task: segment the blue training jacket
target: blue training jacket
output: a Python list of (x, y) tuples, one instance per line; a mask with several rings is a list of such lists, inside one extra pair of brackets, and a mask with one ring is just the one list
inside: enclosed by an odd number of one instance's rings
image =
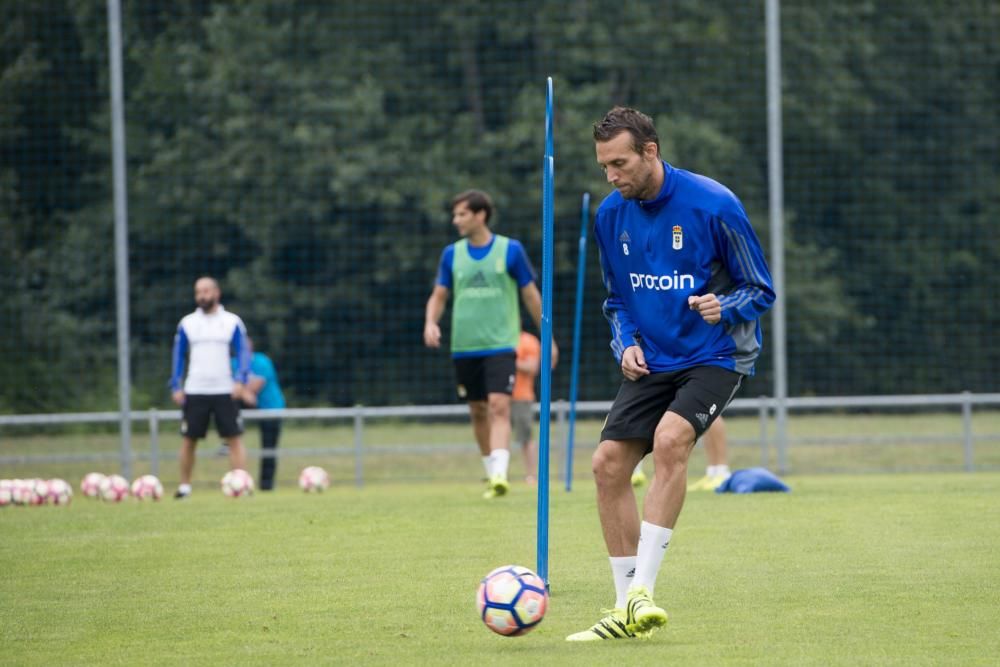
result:
[[(771, 277), (758, 240), (740, 201), (730, 190), (712, 179), (673, 167), (664, 161), (664, 184), (658, 196), (650, 201), (624, 199), (617, 190), (603, 200), (595, 217), (595, 233), (607, 295), (603, 310), (612, 330), (611, 348), (619, 365), (625, 348), (640, 345), (650, 372), (675, 371), (699, 365), (714, 365), (751, 375), (763, 341), (758, 318), (771, 307), (775, 298)], [(711, 326), (687, 306), (688, 296), (716, 293), (722, 305), (722, 321)]]

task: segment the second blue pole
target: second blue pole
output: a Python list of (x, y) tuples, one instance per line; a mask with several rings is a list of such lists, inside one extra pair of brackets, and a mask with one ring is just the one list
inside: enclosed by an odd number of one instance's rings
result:
[(581, 227), (578, 246), (578, 264), (575, 309), (569, 403), (569, 421), (566, 447), (565, 474), (565, 491), (571, 491), (572, 487), (576, 413), (576, 406), (578, 394), (578, 383), (583, 303), (588, 231), (590, 215), (590, 193), (584, 193), (582, 197), (581, 216)]

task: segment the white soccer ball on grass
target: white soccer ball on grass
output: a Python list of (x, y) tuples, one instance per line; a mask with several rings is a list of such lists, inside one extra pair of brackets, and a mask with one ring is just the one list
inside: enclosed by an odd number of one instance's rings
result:
[(71, 502), (73, 495), (73, 490), (71, 485), (65, 480), (58, 478), (54, 478), (47, 481), (48, 490), (47, 501), (54, 505), (67, 505)]
[(150, 500), (157, 501), (161, 499), (164, 491), (163, 486), (159, 479), (155, 476), (151, 474), (147, 474), (141, 476), (133, 481), (131, 487), (131, 492), (134, 497), (140, 500)]
[(322, 492), (330, 487), (330, 479), (328, 473), (322, 468), (318, 466), (310, 466), (303, 469), (300, 474), (298, 482), (301, 489), (306, 492)]
[(82, 480), (80, 484), (81, 493), (86, 497), (96, 499), (100, 499), (100, 488), (101, 484), (106, 477), (103, 473), (95, 472), (90, 472)]
[(234, 498), (251, 495), (253, 494), (255, 487), (252, 476), (246, 471), (241, 469), (233, 469), (226, 473), (221, 481), (221, 489), (224, 495), (228, 497)]
[(114, 474), (105, 478), (101, 483), (99, 489), (99, 494), (102, 500), (109, 502), (119, 502), (128, 496), (129, 490), (129, 483), (124, 477)]

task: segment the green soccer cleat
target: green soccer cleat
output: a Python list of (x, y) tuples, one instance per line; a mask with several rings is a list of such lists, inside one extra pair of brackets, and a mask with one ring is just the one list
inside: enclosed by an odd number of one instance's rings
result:
[(590, 628), (586, 630), (572, 634), (566, 637), (566, 641), (596, 641), (614, 639), (625, 639), (636, 638), (644, 636), (628, 630), (626, 623), (626, 611), (622, 609), (602, 610), (607, 615), (601, 619)]
[(649, 632), (666, 624), (668, 620), (667, 613), (661, 608), (655, 605), (647, 588), (643, 586), (634, 586), (629, 589), (626, 607), (626, 628), (633, 633), (637, 634)]
[(712, 483), (713, 478), (707, 475), (691, 483), (687, 487), (687, 491), (714, 490)]
[(505, 476), (498, 475), (494, 475), (488, 483), (488, 488), (483, 494), (483, 499), (490, 499), (506, 495), (509, 489), (509, 483)]
[(633, 473), (631, 477), (631, 482), (632, 486), (637, 488), (642, 486), (647, 483), (647, 477), (642, 470), (638, 470)]
[(702, 490), (707, 491), (714, 491), (726, 481), (729, 477), (729, 475), (705, 475), (705, 476), (687, 486), (687, 491), (698, 491)]
[(501, 496), (506, 495), (509, 489), (509, 484), (507, 478), (501, 475), (494, 475), (490, 481), (490, 486), (495, 492), (497, 496)]

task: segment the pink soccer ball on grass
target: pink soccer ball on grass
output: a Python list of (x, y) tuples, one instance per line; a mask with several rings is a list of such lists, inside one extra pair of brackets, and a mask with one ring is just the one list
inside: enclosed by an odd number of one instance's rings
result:
[(99, 489), (99, 494), (102, 500), (109, 502), (120, 502), (128, 496), (129, 490), (129, 484), (125, 478), (117, 474), (113, 474), (105, 478), (101, 483)]
[(71, 485), (63, 479), (57, 478), (48, 480), (48, 494), (47, 498), (48, 502), (54, 505), (67, 505), (71, 502), (73, 495), (73, 490)]
[(541, 622), (547, 610), (548, 594), (543, 580), (530, 569), (515, 565), (508, 565), (494, 569), (482, 579), (477, 592), (477, 604), (481, 619), (486, 626), (495, 633), (505, 636), (517, 636), (528, 633)]
[(220, 483), (223, 494), (228, 497), (234, 498), (252, 495), (255, 489), (253, 478), (247, 471), (240, 469), (233, 469), (225, 474)]
[(157, 501), (162, 498), (164, 489), (162, 484), (158, 478), (150, 473), (137, 478), (132, 482), (131, 489), (132, 496), (140, 500), (150, 500)]
[(328, 473), (322, 468), (318, 466), (310, 466), (303, 469), (300, 474), (298, 482), (301, 489), (306, 492), (320, 493), (329, 488), (330, 482)]
[(35, 506), (45, 505), (48, 501), (49, 488), (47, 480), (37, 478), (28, 480), (30, 487), (28, 504)]
[(107, 476), (98, 472), (90, 472), (82, 480), (80, 484), (81, 493), (86, 497), (96, 499), (100, 499), (100, 485)]
[(32, 493), (32, 480), (14, 479), (11, 482), (11, 490), (12, 504), (17, 505), (26, 505), (30, 504)]

